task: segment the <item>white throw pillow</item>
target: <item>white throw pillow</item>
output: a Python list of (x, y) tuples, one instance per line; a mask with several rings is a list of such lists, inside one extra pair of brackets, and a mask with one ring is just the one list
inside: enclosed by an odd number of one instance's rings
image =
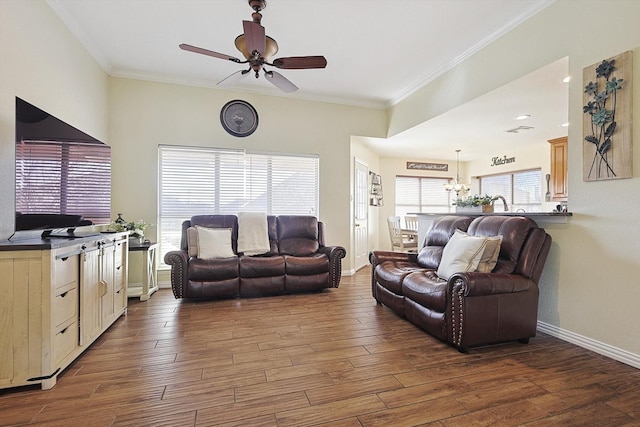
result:
[(198, 246), (198, 258), (205, 259), (226, 258), (236, 256), (232, 249), (231, 234), (231, 229), (227, 228), (209, 228), (198, 226), (196, 225)]
[(453, 273), (475, 271), (478, 266), (488, 240), (484, 237), (471, 236), (457, 229), (444, 248), (441, 260), (436, 274), (441, 278), (447, 280)]

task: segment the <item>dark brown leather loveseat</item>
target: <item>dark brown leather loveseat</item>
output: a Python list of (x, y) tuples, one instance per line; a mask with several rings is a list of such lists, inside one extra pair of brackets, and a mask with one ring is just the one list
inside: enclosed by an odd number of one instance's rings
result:
[[(182, 223), (181, 250), (168, 252), (165, 256), (165, 263), (171, 266), (171, 284), (175, 298), (203, 299), (245, 297), (274, 295), (288, 293), (318, 291), (327, 288), (339, 286), (341, 275), (341, 260), (346, 254), (345, 248), (338, 246), (324, 246), (324, 224), (312, 216), (267, 216), (267, 225), (270, 249), (267, 253), (254, 256), (247, 256), (238, 252), (238, 218), (234, 215), (197, 215)], [(231, 244), (234, 256), (212, 259), (201, 259), (196, 256), (189, 256), (188, 240), (187, 236), (189, 228), (198, 226), (213, 229), (231, 229)]]
[[(371, 252), (370, 259), (372, 266), (372, 291), (375, 299), (430, 334), (457, 347), (460, 351), (465, 352), (472, 346), (518, 340), (525, 343), (536, 334), (538, 299), (539, 293), (538, 284), (551, 244), (551, 237), (531, 219), (519, 216), (482, 216), (475, 218), (449, 215), (441, 217), (433, 222), (425, 238), (424, 246), (417, 254), (376, 251)], [(471, 236), (501, 236), (498, 259), (490, 272), (471, 271), (454, 273), (446, 280), (437, 275), (444, 249), (457, 228)]]

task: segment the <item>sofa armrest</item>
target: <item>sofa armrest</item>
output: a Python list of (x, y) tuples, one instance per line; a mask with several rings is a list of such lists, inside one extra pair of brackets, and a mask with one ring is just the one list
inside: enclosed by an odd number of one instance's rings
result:
[(469, 273), (456, 273), (449, 278), (448, 285), (451, 292), (459, 292), (466, 297), (470, 297), (522, 292), (530, 289), (536, 286), (534, 282), (530, 279), (520, 275), (511, 274), (493, 273), (467, 272)]
[(449, 278), (447, 285), (447, 297), (448, 301), (447, 316), (449, 320), (446, 327), (447, 340), (454, 345), (462, 352), (466, 352), (470, 346), (505, 341), (526, 340), (536, 334), (537, 305), (539, 292), (537, 286), (532, 280), (520, 275), (512, 274), (471, 272), (469, 273), (456, 273)]
[(341, 278), (341, 259), (346, 256), (346, 251), (344, 247), (338, 246), (322, 246), (318, 249), (318, 253), (323, 253), (328, 257), (329, 261), (329, 287), (338, 288)]
[(170, 274), (172, 290), (175, 298), (184, 298), (184, 290), (188, 282), (187, 274), (188, 272), (188, 261), (189, 257), (186, 250), (180, 250), (178, 251), (171, 251), (166, 254), (164, 258), (164, 262), (171, 267), (171, 274)]
[(415, 253), (396, 252), (388, 251), (371, 251), (369, 255), (369, 260), (375, 270), (375, 266), (385, 261), (402, 261), (409, 262), (417, 264), (417, 254)]

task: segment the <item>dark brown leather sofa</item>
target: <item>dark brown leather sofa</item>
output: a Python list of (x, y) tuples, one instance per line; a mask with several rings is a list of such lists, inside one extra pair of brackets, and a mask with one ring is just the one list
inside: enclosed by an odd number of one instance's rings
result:
[[(326, 288), (339, 286), (341, 275), (341, 260), (346, 254), (345, 248), (338, 246), (324, 246), (324, 224), (311, 216), (267, 216), (270, 250), (266, 255), (246, 256), (237, 252), (238, 220), (236, 215), (197, 215), (182, 223), (181, 250), (168, 252), (165, 256), (165, 263), (171, 266), (171, 284), (175, 298), (205, 299), (263, 296), (289, 293), (319, 291)], [(228, 258), (204, 259), (189, 256), (187, 236), (187, 229), (196, 226), (231, 229), (232, 249), (236, 255)]]
[[(475, 218), (456, 216), (444, 216), (434, 221), (425, 238), (425, 245), (417, 254), (376, 251), (371, 252), (370, 259), (372, 266), (372, 293), (378, 303), (386, 305), (396, 313), (435, 337), (456, 346), (461, 352), (466, 352), (469, 347), (515, 340), (525, 343), (536, 334), (539, 289), (538, 284), (551, 244), (551, 237), (531, 219), (518, 216), (482, 216)], [(473, 236), (503, 236), (496, 267), (489, 273), (476, 271), (452, 274), (447, 281), (435, 274), (441, 261), (444, 248), (457, 228)]]

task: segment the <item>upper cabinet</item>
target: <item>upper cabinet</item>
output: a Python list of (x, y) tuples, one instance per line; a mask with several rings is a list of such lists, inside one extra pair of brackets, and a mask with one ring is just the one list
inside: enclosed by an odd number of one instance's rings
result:
[(568, 198), (567, 160), (568, 150), (568, 137), (566, 136), (549, 140), (551, 152), (550, 158), (551, 160), (551, 168), (550, 173), (551, 177), (550, 184), (551, 200), (556, 201), (566, 202)]

